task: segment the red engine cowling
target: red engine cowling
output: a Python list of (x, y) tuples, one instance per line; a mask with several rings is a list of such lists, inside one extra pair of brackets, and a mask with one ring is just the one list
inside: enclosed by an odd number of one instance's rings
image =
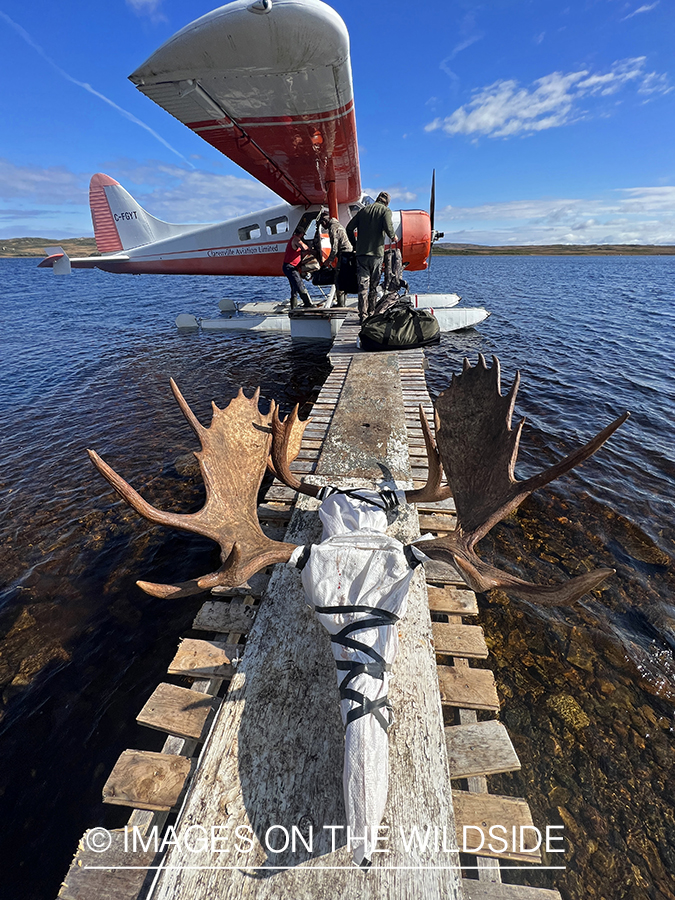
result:
[(425, 270), (428, 266), (428, 261), (431, 245), (431, 223), (429, 213), (421, 210), (401, 210), (401, 246), (403, 263), (406, 269), (412, 271)]

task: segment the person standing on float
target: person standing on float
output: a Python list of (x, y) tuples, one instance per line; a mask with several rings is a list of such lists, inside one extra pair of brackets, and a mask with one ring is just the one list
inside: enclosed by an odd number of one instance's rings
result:
[(384, 255), (385, 236), (389, 237), (392, 243), (396, 243), (396, 236), (393, 226), (391, 211), (388, 207), (390, 195), (382, 190), (374, 203), (359, 210), (348, 224), (346, 230), (348, 238), (354, 246), (356, 257), (358, 293), (359, 317), (362, 323), (374, 310)]
[(311, 299), (305, 287), (300, 273), (303, 251), (309, 251), (308, 245), (302, 240), (305, 231), (301, 228), (296, 228), (287, 245), (283, 265), (283, 272), (288, 278), (291, 290), (290, 305), (292, 310), (298, 306), (298, 295), (300, 296), (305, 307), (312, 307)]

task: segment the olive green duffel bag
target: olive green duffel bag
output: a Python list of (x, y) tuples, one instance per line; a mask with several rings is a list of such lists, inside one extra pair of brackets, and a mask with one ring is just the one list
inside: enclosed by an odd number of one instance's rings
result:
[(359, 335), (361, 346), (366, 351), (386, 351), (410, 349), (440, 342), (440, 324), (429, 310), (414, 308), (411, 302), (404, 297), (381, 312), (376, 312), (363, 322)]

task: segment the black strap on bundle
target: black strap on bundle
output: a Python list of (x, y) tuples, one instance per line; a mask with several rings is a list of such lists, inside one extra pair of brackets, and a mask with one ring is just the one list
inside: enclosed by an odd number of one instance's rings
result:
[(413, 570), (419, 566), (423, 564), (423, 562), (415, 553), (413, 549), (413, 545), (409, 544), (408, 545), (404, 545), (403, 549), (404, 555), (409, 566)]
[(308, 544), (303, 547), (302, 552), (298, 558), (295, 564), (296, 568), (300, 570), (304, 569), (305, 566), (309, 560), (312, 548), (312, 544)]
[(363, 496), (358, 489), (342, 489), (331, 486), (327, 486), (322, 489), (320, 496), (321, 500), (324, 500), (336, 493), (342, 494), (383, 510), (387, 512), (395, 508), (400, 504), (395, 490), (388, 488), (382, 488), (377, 491), (382, 501), (380, 504), (372, 498)]
[(340, 700), (349, 700), (360, 705), (349, 711), (346, 718), (346, 726), (361, 717), (372, 713), (386, 733), (392, 723), (381, 713), (384, 708), (392, 710), (387, 695), (374, 701), (369, 700), (364, 694), (349, 687), (349, 683), (360, 674), (367, 674), (374, 678), (383, 679), (385, 673), (391, 671), (391, 665), (374, 649), (347, 635), (355, 631), (388, 625), (394, 625), (400, 618), (390, 611), (363, 605), (347, 605), (345, 606), (323, 607), (315, 606), (316, 613), (331, 615), (359, 613), (369, 613), (367, 617), (347, 625), (331, 637), (331, 642), (362, 652), (373, 659), (373, 663), (362, 663), (355, 661), (336, 661), (337, 668), (348, 672), (339, 684)]

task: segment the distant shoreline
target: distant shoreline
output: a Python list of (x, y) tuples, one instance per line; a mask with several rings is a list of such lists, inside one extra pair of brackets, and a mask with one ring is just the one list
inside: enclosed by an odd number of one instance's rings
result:
[(0, 258), (14, 258), (29, 257), (38, 258), (45, 257), (45, 247), (60, 246), (69, 256), (76, 257), (99, 256), (94, 237), (70, 238), (56, 238), (24, 237), (11, 239), (0, 239)]
[[(639, 245), (617, 244), (571, 245), (561, 244), (543, 245), (494, 246), (454, 243), (441, 243), (434, 246), (433, 256), (518, 255), (579, 255), (596, 256), (675, 255), (675, 245)], [(39, 258), (45, 256), (45, 246), (61, 246), (68, 255), (82, 257), (99, 256), (94, 238), (90, 237), (60, 239), (24, 237), (11, 239), (0, 239), (0, 258), (17, 258), (26, 257)]]
[(433, 249), (433, 256), (480, 255), (603, 255), (626, 255), (630, 256), (639, 255), (675, 255), (675, 245), (638, 245), (616, 244), (582, 245), (567, 245), (563, 244), (549, 245), (491, 246), (467, 244), (436, 244)]

